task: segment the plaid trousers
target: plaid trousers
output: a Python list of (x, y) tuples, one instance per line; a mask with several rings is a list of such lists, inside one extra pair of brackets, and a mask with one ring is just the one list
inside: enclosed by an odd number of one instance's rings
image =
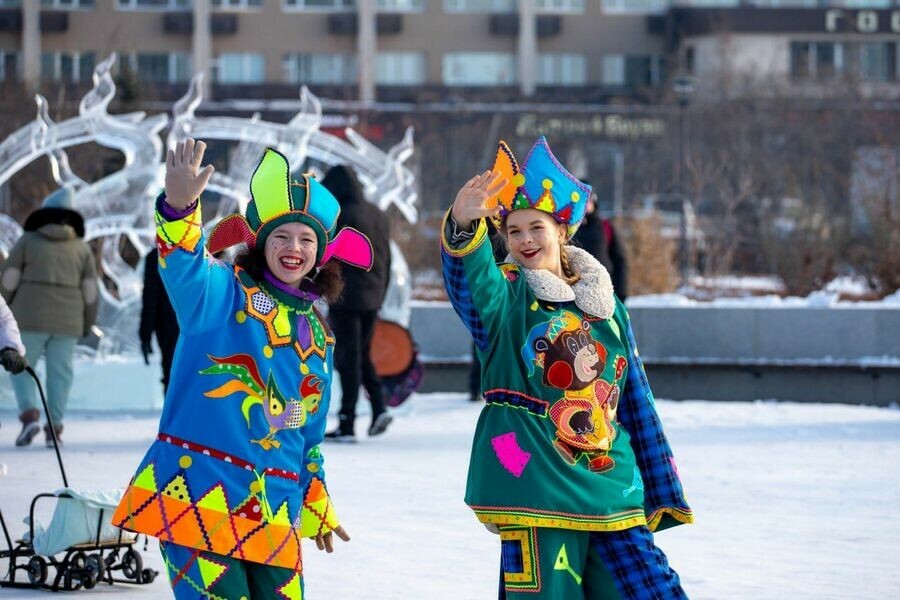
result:
[(666, 556), (654, 543), (652, 533), (644, 526), (613, 532), (585, 532), (547, 528), (501, 527), (501, 557), (500, 600), (550, 599), (563, 600), (686, 600), (687, 596), (680, 584), (679, 575), (669, 566)]

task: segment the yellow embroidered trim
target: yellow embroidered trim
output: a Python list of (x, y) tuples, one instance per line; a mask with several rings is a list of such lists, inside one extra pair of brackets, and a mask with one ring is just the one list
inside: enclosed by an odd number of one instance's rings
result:
[(463, 247), (455, 250), (449, 243), (445, 236), (447, 219), (449, 219), (450, 211), (445, 214), (441, 227), (441, 244), (445, 252), (454, 257), (460, 258), (474, 252), (484, 242), (487, 237), (487, 227), (485, 219), (479, 219), (474, 237)]
[(583, 531), (619, 531), (647, 524), (646, 518), (641, 514), (615, 521), (584, 520), (580, 519), (576, 520), (564, 517), (547, 517), (509, 513), (486, 513), (475, 509), (476, 517), (483, 523), (491, 523), (501, 525), (509, 525), (535, 527), (547, 527)]
[(180, 247), (190, 252), (194, 251), (202, 233), (202, 219), (199, 201), (196, 209), (182, 219), (175, 221), (166, 221), (160, 213), (156, 212), (157, 235), (169, 245), (175, 247)]
[(648, 522), (648, 527), (651, 532), (655, 531), (663, 517), (667, 514), (678, 521), (684, 524), (690, 524), (694, 522), (693, 514), (689, 511), (685, 511), (675, 508), (669, 508), (667, 507), (659, 509), (650, 515)]
[(535, 578), (536, 572), (539, 573), (539, 565), (536, 559), (536, 544), (534, 538), (535, 533), (533, 528), (525, 529), (501, 529), (500, 536), (502, 541), (517, 541), (520, 545), (523, 568), (521, 573), (504, 572), (504, 579), (507, 584), (511, 584), (525, 588), (540, 589), (539, 576)]

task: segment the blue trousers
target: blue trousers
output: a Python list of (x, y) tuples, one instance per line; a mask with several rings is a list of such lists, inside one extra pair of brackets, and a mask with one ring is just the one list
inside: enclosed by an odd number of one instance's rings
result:
[[(73, 356), (77, 338), (73, 336), (60, 335), (41, 332), (23, 331), (21, 335), (26, 351), (25, 357), (30, 365), (35, 368), (40, 358), (44, 357), (46, 364), (46, 378), (45, 389), (51, 417), (55, 426), (59, 427), (62, 423), (73, 380)], [(35, 383), (29, 374), (23, 372), (11, 377), (20, 413), (29, 410), (41, 408), (38, 392)]]

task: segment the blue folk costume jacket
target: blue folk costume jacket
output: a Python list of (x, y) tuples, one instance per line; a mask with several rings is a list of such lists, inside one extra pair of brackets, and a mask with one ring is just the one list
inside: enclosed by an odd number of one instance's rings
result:
[[(686, 502), (670, 448), (655, 409), (653, 396), (637, 351), (627, 311), (614, 296), (610, 278), (604, 267), (584, 251), (568, 246), (569, 266), (581, 279), (572, 286), (548, 271), (527, 269), (508, 258), (505, 264), (495, 265), (484, 219), (467, 232), (460, 232), (449, 213), (442, 230), (442, 257), (444, 280), (453, 307), (473, 336), (481, 368), (485, 403), (473, 440), (465, 500), (483, 523), (504, 526), (548, 527), (588, 531), (611, 531), (646, 525), (653, 531), (694, 521)], [(546, 211), (573, 230), (581, 220), (590, 189), (575, 179), (555, 160), (543, 138), (534, 146), (521, 171), (508, 148), (502, 143), (494, 169), (503, 173), (510, 183), (497, 200), (503, 219), (510, 211), (529, 207)]]
[[(301, 571), (300, 538), (324, 534), (339, 525), (326, 487), (320, 443), (323, 438), (330, 394), (334, 337), (313, 303), (318, 297), (311, 285), (292, 290), (267, 273), (263, 281), (255, 281), (244, 270), (212, 258), (204, 246), (199, 203), (179, 214), (160, 199), (157, 203), (159, 270), (181, 328), (157, 438), (141, 462), (112, 520), (116, 525), (183, 546), (244, 560)], [(348, 229), (333, 237), (339, 208), (333, 197), (312, 178), (287, 186), (290, 172), (286, 159), (276, 152), (268, 149), (253, 178), (247, 216), (234, 215), (223, 221), (212, 234), (209, 249), (215, 252), (239, 239), (260, 243), (280, 223), (299, 220), (315, 229), (319, 243), (318, 265), (343, 253), (372, 258), (365, 237)]]

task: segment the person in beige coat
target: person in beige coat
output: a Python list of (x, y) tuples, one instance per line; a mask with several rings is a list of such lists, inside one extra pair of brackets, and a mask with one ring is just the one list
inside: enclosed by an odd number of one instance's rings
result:
[[(63, 417), (73, 378), (73, 353), (78, 339), (88, 334), (96, 316), (98, 304), (98, 288), (96, 265), (90, 248), (84, 241), (84, 222), (80, 214), (73, 209), (74, 198), (70, 189), (62, 188), (47, 197), (40, 208), (26, 219), (23, 235), (12, 248), (7, 259), (0, 268), (0, 292), (8, 302), (21, 330), (27, 363), (34, 366), (43, 355), (46, 361), (46, 389), (50, 415), (58, 436), (62, 431)], [(36, 386), (26, 373), (12, 376), (13, 386), (19, 407), (22, 430), (16, 440), (16, 446), (28, 446), (40, 430), (40, 414)], [(49, 425), (44, 428), (48, 446), (53, 446)]]

